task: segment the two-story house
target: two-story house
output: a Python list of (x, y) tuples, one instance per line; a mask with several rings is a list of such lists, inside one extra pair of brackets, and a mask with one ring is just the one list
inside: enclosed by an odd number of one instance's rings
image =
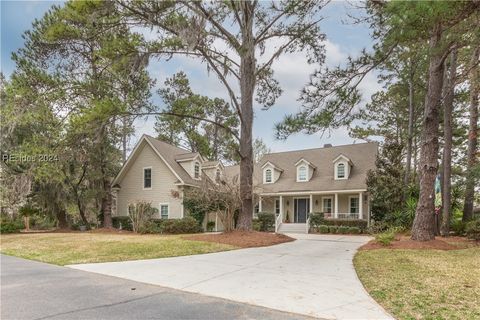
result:
[[(327, 217), (334, 218), (369, 219), (369, 200), (365, 183), (367, 172), (375, 167), (375, 160), (378, 147), (376, 143), (362, 143), (334, 147), (327, 145), (321, 148), (267, 154), (254, 166), (254, 191), (257, 199), (256, 212), (271, 212), (276, 214), (280, 231), (291, 230), (291, 226), (297, 225), (300, 230), (304, 230), (309, 212), (324, 212)], [(146, 200), (159, 209), (159, 218), (182, 218), (185, 214), (182, 201), (185, 189), (202, 187), (202, 179), (218, 180), (225, 176), (230, 177), (239, 174), (239, 166), (224, 166), (220, 161), (208, 161), (198, 154), (167, 144), (144, 134), (137, 144), (124, 166), (114, 181), (115, 201), (115, 211), (117, 215), (128, 215), (128, 204), (137, 200)]]

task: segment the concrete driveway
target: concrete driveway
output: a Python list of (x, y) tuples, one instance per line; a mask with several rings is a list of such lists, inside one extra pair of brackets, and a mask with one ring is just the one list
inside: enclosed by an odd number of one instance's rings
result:
[(209, 254), (170, 258), (121, 262), (74, 265), (70, 267), (87, 271), (183, 290), (284, 311), (328, 319), (392, 319), (389, 315), (369, 296), (358, 279), (351, 260), (358, 247), (367, 242), (370, 238), (361, 236), (305, 235), (289, 235), (298, 239), (296, 241), (269, 247), (245, 249)]

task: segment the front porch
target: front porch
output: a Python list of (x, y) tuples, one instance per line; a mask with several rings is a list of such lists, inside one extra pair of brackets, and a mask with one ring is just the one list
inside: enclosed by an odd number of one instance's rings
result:
[(368, 220), (369, 206), (368, 197), (364, 189), (359, 191), (323, 192), (295, 193), (261, 194), (258, 199), (256, 210), (258, 212), (267, 212), (274, 213), (276, 217), (275, 229), (276, 233), (284, 224), (284, 229), (291, 229), (295, 231), (304, 230), (308, 233), (309, 225), (309, 214), (313, 212), (322, 212), (326, 218), (337, 219), (364, 219)]

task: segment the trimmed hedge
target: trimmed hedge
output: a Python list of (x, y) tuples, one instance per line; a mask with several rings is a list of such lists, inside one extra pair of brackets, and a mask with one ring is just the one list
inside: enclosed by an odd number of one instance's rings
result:
[(318, 231), (321, 233), (329, 233), (329, 226), (325, 225), (319, 225), (318, 227)]
[(115, 216), (113, 217), (112, 218), (112, 224), (114, 228), (119, 229), (121, 228), (123, 230), (133, 231), (132, 223), (130, 217), (128, 216)]
[(196, 219), (190, 216), (188, 216), (181, 219), (165, 219), (161, 224), (162, 229), (163, 233), (174, 234), (199, 233), (203, 231), (201, 227), (198, 224)]
[(258, 213), (258, 220), (260, 224), (260, 231), (266, 231), (273, 232), (275, 229), (275, 214), (271, 213), (260, 212), (262, 213)]
[(358, 228), (364, 231), (367, 227), (368, 223), (366, 220), (354, 219), (327, 219), (329, 218), (325, 219), (323, 225), (335, 226), (359, 227)]
[(324, 215), (324, 213), (320, 212), (311, 212), (309, 216), (310, 222), (310, 226), (316, 230), (318, 230), (321, 224), (322, 225), (326, 225)]
[(259, 219), (253, 219), (252, 222), (252, 229), (255, 231), (260, 231), (261, 227), (261, 223), (260, 223)]

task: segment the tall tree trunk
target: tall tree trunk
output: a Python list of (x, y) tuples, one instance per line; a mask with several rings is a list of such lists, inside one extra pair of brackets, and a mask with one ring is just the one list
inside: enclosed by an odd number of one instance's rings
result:
[(76, 195), (77, 209), (78, 207), (80, 218), (81, 216), (82, 221), (85, 225), (88, 231), (89, 229), (90, 231), (90, 224), (89, 224), (85, 213), (84, 208), (81, 202), (80, 197), (77, 193)]
[(448, 81), (446, 87), (446, 92), (444, 100), (443, 125), (444, 127), (444, 144), (442, 162), (443, 163), (442, 170), (443, 181), (442, 182), (442, 218), (440, 232), (441, 236), (448, 236), (449, 232), (451, 204), (451, 169), (452, 147), (452, 118), (454, 93), (456, 78), (456, 67), (457, 53), (455, 49), (451, 54), (451, 60), (448, 75)]
[(67, 220), (66, 213), (65, 209), (61, 208), (57, 208), (56, 212), (56, 216), (58, 223), (58, 228), (61, 229), (66, 229), (68, 228), (68, 224)]
[(249, 1), (239, 3), (242, 7), (242, 18), (243, 22), (242, 31), (242, 52), (240, 64), (240, 80), (241, 102), (240, 106), (241, 112), (240, 155), (241, 153), (240, 168), (240, 192), (242, 203), (242, 209), (239, 216), (237, 228), (243, 230), (250, 230), (252, 226), (253, 206), (253, 156), (252, 137), (253, 115), (253, 98), (255, 83), (255, 74), (256, 68), (255, 63), (254, 39), (253, 32), (254, 4)]
[(468, 137), (467, 164), (467, 172), (466, 183), (465, 198), (463, 212), (463, 222), (470, 221), (473, 217), (473, 206), (475, 187), (475, 178), (471, 171), (475, 166), (477, 162), (476, 156), (477, 150), (478, 128), (480, 84), (480, 68), (478, 65), (480, 51), (480, 47), (477, 47), (472, 55), (470, 77), (470, 113)]
[(411, 163), (412, 153), (413, 129), (414, 110), (413, 99), (414, 92), (413, 83), (413, 68), (411, 67), (409, 83), (409, 105), (408, 128), (407, 148), (406, 159), (406, 167), (404, 179), (405, 190), (407, 190), (407, 187), (410, 182)]
[(420, 194), (415, 217), (412, 229), (412, 240), (427, 241), (435, 238), (435, 229), (434, 224), (435, 218), (434, 195), (434, 186), (438, 168), (439, 134), (439, 108), (443, 84), (444, 64), (442, 56), (444, 52), (441, 48), (442, 27), (440, 23), (433, 28), (430, 40), (430, 52), (429, 75), (428, 86), (425, 104), (425, 110), (423, 124), (423, 130), (419, 168), (420, 172)]

